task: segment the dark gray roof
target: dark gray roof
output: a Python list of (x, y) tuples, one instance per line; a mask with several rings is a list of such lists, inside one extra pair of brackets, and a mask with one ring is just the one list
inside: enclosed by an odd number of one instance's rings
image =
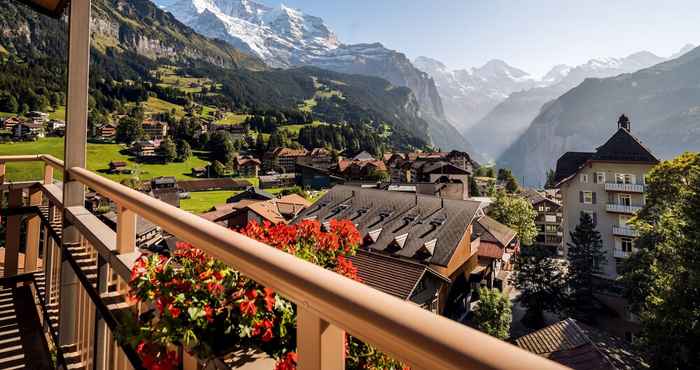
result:
[(429, 274), (449, 284), (450, 280), (431, 269), (427, 265), (384, 254), (376, 253), (364, 250), (359, 250), (356, 255), (350, 257), (350, 260), (357, 269), (358, 276), (363, 283), (376, 289), (399, 298), (406, 300), (410, 298), (418, 283), (424, 278), (425, 274)]
[(508, 246), (517, 234), (514, 230), (487, 216), (482, 216), (475, 224), (475, 232), (480, 235), (482, 240), (497, 243), (504, 247)]
[(332, 219), (349, 219), (357, 226), (365, 241), (364, 246), (372, 250), (381, 251), (423, 262), (444, 266), (448, 264), (457, 247), (479, 210), (480, 203), (475, 201), (443, 199), (431, 196), (356, 187), (338, 184), (313, 205), (301, 213), (294, 222), (309, 218), (317, 219), (322, 224)]
[(422, 174), (428, 175), (437, 172), (437, 173), (454, 174), (470, 174), (467, 170), (461, 168), (451, 163), (442, 161), (429, 161), (421, 168)]
[(239, 193), (227, 199), (227, 203), (234, 203), (244, 199), (269, 200), (274, 198), (274, 195), (266, 192), (258, 188), (250, 186), (246, 190)]
[(598, 147), (594, 153), (590, 152), (567, 152), (558, 159), (555, 174), (555, 183), (558, 184), (573, 175), (589, 160), (598, 161), (629, 162), (654, 164), (659, 163), (659, 159), (654, 156), (641, 142), (626, 129), (620, 127), (602, 146)]

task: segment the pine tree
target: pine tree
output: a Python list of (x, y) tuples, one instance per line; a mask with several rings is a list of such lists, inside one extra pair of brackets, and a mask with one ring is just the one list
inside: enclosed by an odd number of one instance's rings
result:
[(166, 137), (161, 144), (159, 148), (159, 152), (165, 162), (168, 163), (172, 162), (176, 159), (178, 154), (175, 145), (170, 137)]
[(220, 162), (215, 160), (211, 165), (210, 163), (210, 168), (209, 172), (211, 177), (223, 177), (227, 174), (225, 174), (226, 170), (224, 165)]
[(583, 319), (591, 312), (594, 301), (593, 292), (594, 276), (605, 262), (601, 236), (599, 232), (595, 229), (595, 225), (591, 216), (587, 213), (582, 213), (579, 223), (573, 232), (570, 232), (571, 242), (567, 242), (568, 248), (569, 269), (568, 278), (568, 284), (571, 294), (571, 299), (569, 303), (570, 311), (575, 314), (583, 315)]
[(564, 292), (566, 285), (565, 273), (563, 267), (551, 254), (548, 250), (542, 247), (525, 247), (516, 257), (514, 263), (515, 274), (511, 278), (511, 282), (520, 292), (518, 302), (527, 309), (523, 322), (528, 326), (534, 328), (540, 328), (544, 326), (544, 311), (557, 312), (563, 307), (565, 300)]
[(184, 162), (188, 160), (192, 155), (192, 152), (190, 144), (186, 141), (184, 140), (180, 140), (177, 147), (177, 161), (180, 162)]
[(141, 140), (145, 135), (141, 121), (131, 117), (126, 116), (120, 120), (116, 130), (116, 138), (117, 142), (124, 143), (131, 143), (135, 141)]
[(506, 339), (509, 335), (512, 318), (511, 301), (497, 289), (480, 288), (479, 293), (479, 302), (478, 307), (474, 312), (473, 322), (478, 330), (500, 339)]
[(546, 173), (546, 182), (544, 186), (545, 189), (553, 189), (555, 186), (555, 171), (552, 169), (548, 169)]

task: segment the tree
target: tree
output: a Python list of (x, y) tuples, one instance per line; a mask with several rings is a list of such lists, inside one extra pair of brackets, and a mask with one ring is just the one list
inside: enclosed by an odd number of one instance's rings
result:
[(499, 191), (496, 195), (496, 198), (491, 207), (489, 215), (497, 221), (511, 228), (517, 232), (521, 241), (525, 245), (532, 245), (538, 232), (535, 223), (536, 213), (530, 202), (521, 197), (507, 194), (503, 191)]
[(505, 188), (508, 193), (515, 193), (519, 190), (519, 186), (517, 182), (510, 169), (502, 168), (498, 170), (497, 180), (502, 183), (503, 183)]
[(696, 368), (700, 362), (700, 332), (697, 325), (700, 320), (700, 248), (700, 153), (686, 153), (674, 159), (660, 163), (646, 177), (646, 204), (631, 223), (641, 233), (636, 243), (637, 251), (623, 264), (622, 281), (625, 287), (625, 296), (630, 304), (632, 311), (638, 315), (642, 327), (638, 340), (648, 355), (653, 368), (684, 369)]
[(192, 150), (190, 145), (187, 141), (183, 140), (180, 140), (177, 147), (177, 156), (176, 160), (179, 162), (184, 162), (188, 160), (192, 155)]
[(477, 184), (474, 176), (470, 176), (469, 181), (469, 195), (473, 197), (477, 197), (481, 196), (481, 193)]
[(595, 225), (591, 216), (587, 213), (582, 213), (579, 223), (573, 232), (570, 232), (571, 242), (567, 242), (568, 248), (567, 252), (569, 263), (568, 284), (571, 294), (571, 299), (569, 303), (569, 307), (573, 313), (585, 316), (590, 315), (594, 300), (593, 293), (594, 275), (605, 262), (600, 233), (595, 229)]
[(124, 143), (131, 143), (135, 141), (141, 140), (145, 135), (141, 121), (129, 116), (121, 118), (116, 130), (116, 138), (117, 142)]
[(474, 316), (473, 321), (477, 329), (490, 335), (500, 339), (504, 339), (508, 338), (512, 319), (511, 304), (510, 300), (497, 289), (480, 288), (479, 293), (479, 300), (478, 307), (474, 312)]
[(555, 171), (552, 169), (548, 169), (546, 173), (546, 182), (544, 186), (545, 189), (552, 189), (556, 186), (555, 179)]
[(256, 151), (258, 155), (262, 155), (267, 149), (267, 145), (266, 145), (264, 137), (262, 133), (258, 133), (258, 134), (255, 141), (255, 145)]
[(226, 174), (226, 169), (224, 165), (220, 162), (215, 160), (210, 166), (210, 176), (215, 177), (224, 177)]
[(170, 137), (166, 137), (161, 144), (159, 148), (159, 152), (162, 157), (166, 163), (172, 162), (177, 158), (178, 154), (175, 145)]
[(6, 94), (2, 94), (0, 97), (0, 111), (14, 113), (18, 111), (19, 107), (17, 100), (14, 95)]
[(511, 282), (520, 292), (518, 302), (527, 309), (523, 322), (527, 325), (534, 328), (540, 328), (544, 326), (544, 311), (556, 312), (563, 307), (565, 299), (564, 293), (566, 285), (565, 272), (561, 265), (545, 247), (526, 247), (515, 257), (514, 266), (515, 273), (511, 278)]
[(209, 150), (213, 159), (218, 161), (226, 165), (232, 164), (237, 154), (230, 134), (225, 131), (219, 130), (212, 134), (209, 140), (208, 145)]

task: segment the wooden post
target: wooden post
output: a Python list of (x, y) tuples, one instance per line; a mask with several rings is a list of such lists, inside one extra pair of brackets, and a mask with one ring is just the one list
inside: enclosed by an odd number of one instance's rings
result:
[[(79, 182), (71, 179), (69, 169), (76, 167), (86, 168), (87, 119), (88, 113), (88, 92), (90, 52), (90, 22), (91, 0), (71, 1), (69, 21), (67, 113), (67, 120), (64, 150), (64, 168), (63, 201), (64, 207), (79, 206), (84, 206), (85, 187)], [(63, 261), (61, 267), (60, 300), (60, 328), (59, 339), (60, 345), (67, 345), (74, 344), (76, 339), (76, 313), (75, 306), (79, 284), (77, 277), (67, 261)], [(63, 220), (62, 249), (67, 253), (66, 246), (79, 243), (79, 233), (77, 229), (66, 224), (64, 216)]]
[(134, 252), (136, 248), (136, 237), (137, 215), (132, 211), (118, 204), (117, 226), (116, 241), (116, 249), (119, 254), (130, 253)]
[[(38, 215), (30, 215), (27, 220), (27, 228), (26, 247), (24, 272), (31, 272), (36, 271), (38, 258), (41, 227), (41, 222)], [(42, 204), (43, 198), (41, 190), (37, 189), (31, 189), (29, 197), (29, 206), (38, 206)]]
[(4, 184), (5, 180), (6, 169), (6, 165), (3, 161), (1, 164), (0, 162), (0, 185)]
[(311, 370), (334, 369), (341, 370), (345, 368), (345, 333), (340, 329), (324, 321), (314, 313), (305, 307), (298, 306), (297, 325), (297, 342), (298, 364), (300, 370)]
[(52, 184), (53, 182), (53, 167), (47, 163), (44, 163), (44, 178), (43, 182), (45, 185)]
[[(18, 272), (18, 266), (20, 241), (21, 215), (13, 215), (7, 217), (6, 232), (5, 258), (4, 265), (4, 276), (15, 276)], [(10, 189), (8, 197), (8, 208), (11, 209), (21, 207), (23, 199), (23, 189)]]
[[(93, 368), (96, 370), (108, 370), (108, 365), (109, 361), (108, 354), (108, 350), (107, 325), (96, 310), (95, 325), (95, 334), (94, 357), (95, 365)], [(98, 263), (97, 268), (97, 289), (99, 294), (107, 293), (108, 289), (109, 266), (106, 262), (103, 257), (98, 254), (97, 259)]]

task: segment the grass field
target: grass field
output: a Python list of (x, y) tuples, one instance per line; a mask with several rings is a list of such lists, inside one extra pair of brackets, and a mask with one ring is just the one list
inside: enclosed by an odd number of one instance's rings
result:
[(249, 116), (248, 114), (244, 114), (228, 112), (229, 113), (226, 113), (224, 118), (216, 122), (216, 123), (220, 124), (237, 125), (243, 123)]
[(238, 193), (235, 191), (211, 191), (207, 192), (194, 192), (190, 193), (191, 199), (183, 199), (180, 203), (181, 209), (194, 213), (203, 213), (208, 211), (215, 205), (220, 204), (224, 204), (228, 198)]
[[(192, 167), (203, 167), (208, 163), (204, 158), (206, 153), (196, 152), (194, 156), (184, 163), (170, 163), (166, 165), (156, 164), (139, 164), (133, 161), (130, 156), (119, 153), (124, 147), (118, 144), (87, 144), (87, 153), (88, 169), (95, 171), (108, 178), (118, 181), (133, 175), (112, 175), (104, 172), (108, 167), (109, 161), (126, 161), (129, 168), (136, 170), (136, 174), (140, 179), (145, 180), (160, 176), (174, 176), (180, 179), (189, 179)], [(0, 155), (43, 154), (49, 154), (59, 158), (63, 158), (63, 138), (47, 138), (34, 142), (23, 142), (8, 144), (0, 144)], [(7, 178), (11, 181), (39, 180), (42, 176), (43, 165), (39, 163), (7, 163)], [(60, 174), (56, 173), (58, 179)]]

